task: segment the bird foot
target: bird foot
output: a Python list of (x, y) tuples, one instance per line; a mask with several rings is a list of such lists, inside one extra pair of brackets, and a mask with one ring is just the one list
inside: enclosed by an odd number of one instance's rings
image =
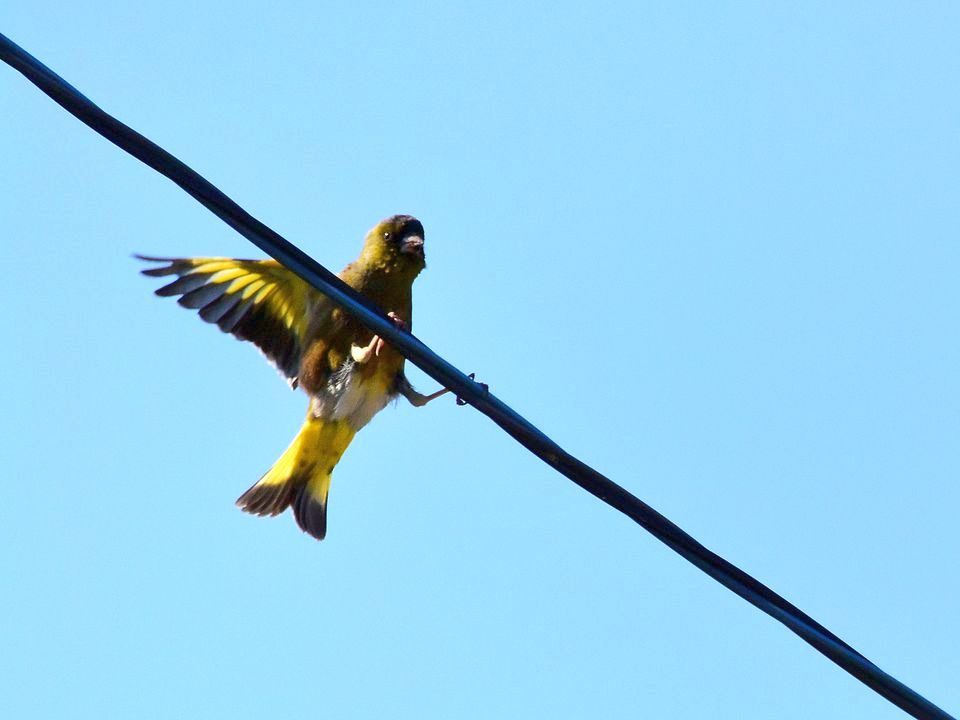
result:
[[(379, 335), (374, 335), (366, 346), (362, 348), (356, 345), (351, 345), (351, 356), (356, 363), (360, 364), (364, 364), (370, 360), (371, 356), (379, 357), (383, 348), (386, 343)], [(389, 312), (388, 316), (398, 328), (405, 330), (409, 329), (407, 323), (398, 317), (395, 312)]]
[[(467, 401), (458, 396), (456, 400), (457, 405), (461, 406), (468, 405)], [(489, 386), (485, 383), (480, 382), (476, 383), (479, 384), (485, 393), (489, 391)], [(475, 373), (471, 373), (467, 376), (472, 380), (475, 380)]]

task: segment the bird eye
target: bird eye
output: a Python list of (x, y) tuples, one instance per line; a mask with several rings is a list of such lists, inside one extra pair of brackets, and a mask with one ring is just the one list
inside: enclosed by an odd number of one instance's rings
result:
[(383, 236), (385, 240), (389, 240), (391, 235), (392, 234), (388, 231), (383, 232)]

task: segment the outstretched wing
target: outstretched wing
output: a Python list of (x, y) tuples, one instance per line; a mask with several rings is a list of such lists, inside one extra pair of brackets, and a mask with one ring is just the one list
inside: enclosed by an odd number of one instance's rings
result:
[(155, 291), (158, 296), (179, 296), (178, 303), (184, 307), (198, 310), (201, 318), (240, 339), (253, 342), (295, 388), (301, 358), (311, 317), (323, 304), (328, 304), (325, 297), (275, 260), (246, 260), (223, 258), (159, 258), (136, 255), (139, 259), (163, 264), (143, 271), (144, 276), (157, 277), (176, 275), (176, 279)]

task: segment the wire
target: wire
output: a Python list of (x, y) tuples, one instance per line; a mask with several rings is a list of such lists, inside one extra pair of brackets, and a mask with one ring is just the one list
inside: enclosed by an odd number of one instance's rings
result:
[(823, 626), (763, 584), (707, 548), (643, 501), (567, 452), (493, 394), (432, 351), (413, 335), (398, 328), (380, 309), (294, 245), (253, 217), (208, 181), (165, 150), (102, 110), (42, 63), (0, 33), (0, 57), (61, 106), (110, 141), (174, 182), (234, 229), (356, 317), (372, 331), (385, 338), (409, 360), (488, 417), (531, 452), (584, 489), (637, 522), (641, 526), (701, 570), (791, 630), (839, 666), (907, 713), (924, 720), (954, 720), (951, 716), (885, 672)]

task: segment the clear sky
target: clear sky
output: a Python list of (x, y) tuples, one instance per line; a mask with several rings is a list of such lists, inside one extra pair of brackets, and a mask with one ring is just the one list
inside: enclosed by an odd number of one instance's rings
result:
[[(959, 711), (960, 242), (960, 9), (954, 3), (550, 3), (53, 3), (4, 3), (0, 28), (109, 111), (187, 161), (257, 216), (335, 271), (355, 256), (365, 231), (385, 215), (411, 212), (425, 224), (429, 268), (415, 284), (415, 333), (569, 448), (811, 614), (887, 670), (954, 714)], [(477, 412), (445, 399), (422, 410), (390, 406), (360, 434), (334, 474), (327, 541), (301, 535), (289, 515), (268, 521), (241, 514), (232, 503), (279, 455), (299, 426), (306, 406), (253, 351), (160, 298), (129, 254), (254, 256), (259, 252), (174, 186), (82, 126), (10, 69), (0, 66), (0, 213), (5, 274), (0, 503), (0, 715), (13, 718), (901, 718), (903, 714), (621, 516), (534, 459)], [(414, 370), (420, 390), (436, 385)]]

